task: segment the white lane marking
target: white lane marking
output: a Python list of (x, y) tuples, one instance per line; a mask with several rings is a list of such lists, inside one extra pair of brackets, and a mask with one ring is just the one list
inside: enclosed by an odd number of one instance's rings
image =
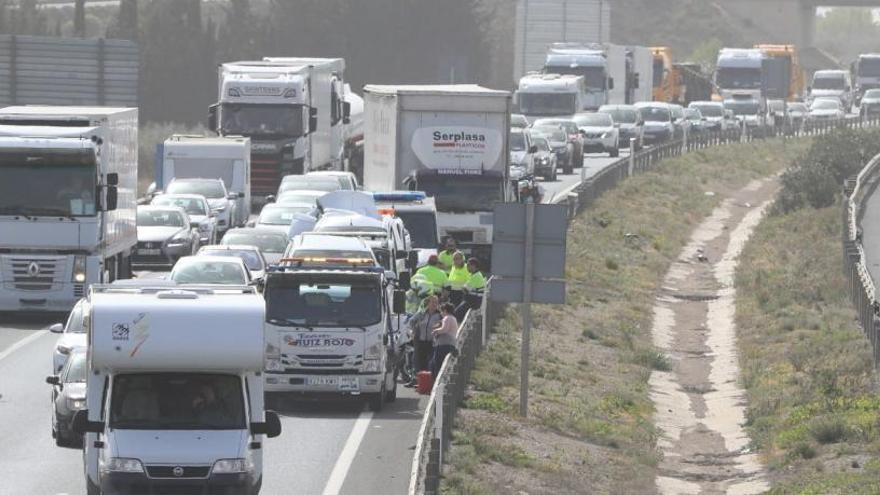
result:
[(321, 495), (338, 495), (341, 490), (355, 456), (366, 432), (373, 415), (373, 412), (362, 412), (358, 417), (334, 466), (327, 483)]
[(45, 330), (41, 330), (35, 332), (30, 335), (19, 340), (14, 343), (5, 350), (0, 353), (0, 361), (1, 361), (8, 357), (13, 353), (19, 349), (23, 347), (36, 340), (49, 331)]

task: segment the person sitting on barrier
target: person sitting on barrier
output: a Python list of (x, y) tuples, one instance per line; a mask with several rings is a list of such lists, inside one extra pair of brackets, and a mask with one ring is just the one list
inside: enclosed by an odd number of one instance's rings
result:
[(439, 298), (435, 295), (430, 295), (425, 300), (424, 307), (411, 318), (408, 323), (409, 327), (412, 331), (413, 346), (414, 354), (413, 359), (415, 372), (412, 381), (405, 385), (409, 387), (415, 386), (416, 382), (415, 375), (420, 371), (426, 371), (430, 370), (430, 363), (433, 352), (433, 329), (441, 324), (442, 320)]
[(468, 269), (465, 265), (465, 256), (461, 253), (457, 251), (453, 257), (453, 264), (448, 276), (447, 287), (449, 291), (449, 302), (455, 306), (459, 305), (463, 301), (464, 295), (464, 288), (471, 275)]
[(455, 309), (455, 316), (462, 322), (470, 309), (479, 309), (482, 305), (483, 295), (486, 285), (486, 279), (480, 271), (479, 261), (475, 258), (469, 258), (467, 265), (467, 269), (469, 273), (469, 277), (464, 286), (464, 296), (462, 301)]
[(454, 309), (450, 303), (445, 303), (440, 307), (442, 319), (432, 331), (433, 341), (433, 355), (431, 361), (431, 368), (432, 376), (436, 379), (447, 355), (456, 352), (456, 344), (459, 327), (458, 322), (453, 313)]

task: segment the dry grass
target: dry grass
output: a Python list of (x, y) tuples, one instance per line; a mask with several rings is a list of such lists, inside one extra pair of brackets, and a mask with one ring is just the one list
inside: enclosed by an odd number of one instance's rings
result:
[(668, 366), (666, 358), (649, 343), (653, 299), (663, 277), (695, 227), (706, 217), (725, 195), (755, 179), (775, 174), (787, 165), (787, 156), (803, 149), (805, 144), (771, 142), (707, 150), (666, 162), (659, 170), (628, 180), (574, 220), (569, 231), (566, 306), (536, 306), (530, 385), (531, 409), (528, 421), (517, 417), (519, 362), (519, 317), (513, 310), (499, 325), (491, 346), (480, 358), (466, 405), (471, 408), (462, 410), (443, 487), (446, 493), (644, 494), (653, 492), (658, 456), (647, 383), (651, 370)]

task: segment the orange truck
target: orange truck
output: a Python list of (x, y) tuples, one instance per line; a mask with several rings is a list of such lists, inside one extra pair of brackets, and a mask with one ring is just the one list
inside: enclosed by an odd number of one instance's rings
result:
[(763, 72), (765, 94), (768, 99), (781, 99), (791, 101), (801, 100), (805, 92), (806, 80), (804, 70), (800, 64), (796, 45), (758, 44), (753, 47), (760, 50), (764, 53)]
[(651, 49), (653, 56), (653, 98), (655, 101), (670, 102), (679, 101), (681, 97), (681, 85), (680, 74), (674, 65), (673, 61), (672, 50), (668, 47), (652, 47)]

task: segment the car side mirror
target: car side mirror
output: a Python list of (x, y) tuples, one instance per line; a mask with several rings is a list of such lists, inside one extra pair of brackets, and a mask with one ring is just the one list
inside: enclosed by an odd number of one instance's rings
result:
[(237, 200), (239, 197), (237, 193), (228, 193), (227, 195), (227, 199), (232, 200)]
[(316, 132), (318, 127), (318, 108), (309, 108), (309, 132), (312, 133)]
[(608, 78), (608, 89), (612, 89), (613, 90), (615, 86), (614, 82), (614, 78)]
[(531, 154), (535, 153), (539, 150), (538, 149), (536, 145), (532, 145), (531, 147), (530, 145), (528, 152)]
[(276, 200), (276, 196), (272, 195), (268, 195), (267, 197), (266, 195), (266, 202), (269, 203), (274, 203)]
[(581, 129), (580, 131), (579, 129), (579, 133), (582, 137), (586, 137), (586, 131), (585, 131)]
[(105, 179), (106, 185), (113, 186), (117, 186), (119, 182), (119, 178), (118, 173), (113, 172), (115, 173), (107, 173), (105, 177)]
[(393, 300), (392, 309), (395, 314), (406, 314), (406, 294), (404, 290), (395, 290), (393, 293)]
[(243, 192), (238, 192), (236, 197), (240, 199), (245, 197), (245, 193)]
[(55, 333), (58, 334), (63, 333), (64, 329), (64, 325), (61, 323), (57, 323), (50, 325), (48, 329), (51, 333)]
[(76, 412), (71, 423), (71, 430), (75, 433), (79, 435), (86, 433), (102, 433), (104, 430), (104, 423), (99, 421), (90, 421), (88, 418), (88, 410), (84, 409)]
[(408, 261), (408, 267), (411, 271), (415, 271), (418, 267), (419, 256), (417, 251), (410, 251)]
[(117, 186), (107, 186), (106, 191), (106, 200), (105, 211), (116, 211), (118, 204), (118, 193)]
[(351, 103), (347, 101), (343, 102), (343, 123), (346, 124), (350, 124), (351, 122)]
[(280, 436), (282, 429), (281, 421), (277, 413), (268, 409), (265, 413), (265, 422), (251, 422), (250, 427), (251, 433), (255, 435), (262, 434), (266, 435), (269, 438), (274, 438)]
[(398, 277), (398, 288), (405, 291), (411, 288), (411, 272), (401, 272)]
[(218, 112), (219, 104), (215, 104), (209, 106), (207, 127), (211, 130), (219, 133), (218, 120)]
[(61, 381), (59, 376), (56, 375), (46, 376), (45, 381), (46, 383), (55, 386), (61, 386)]

